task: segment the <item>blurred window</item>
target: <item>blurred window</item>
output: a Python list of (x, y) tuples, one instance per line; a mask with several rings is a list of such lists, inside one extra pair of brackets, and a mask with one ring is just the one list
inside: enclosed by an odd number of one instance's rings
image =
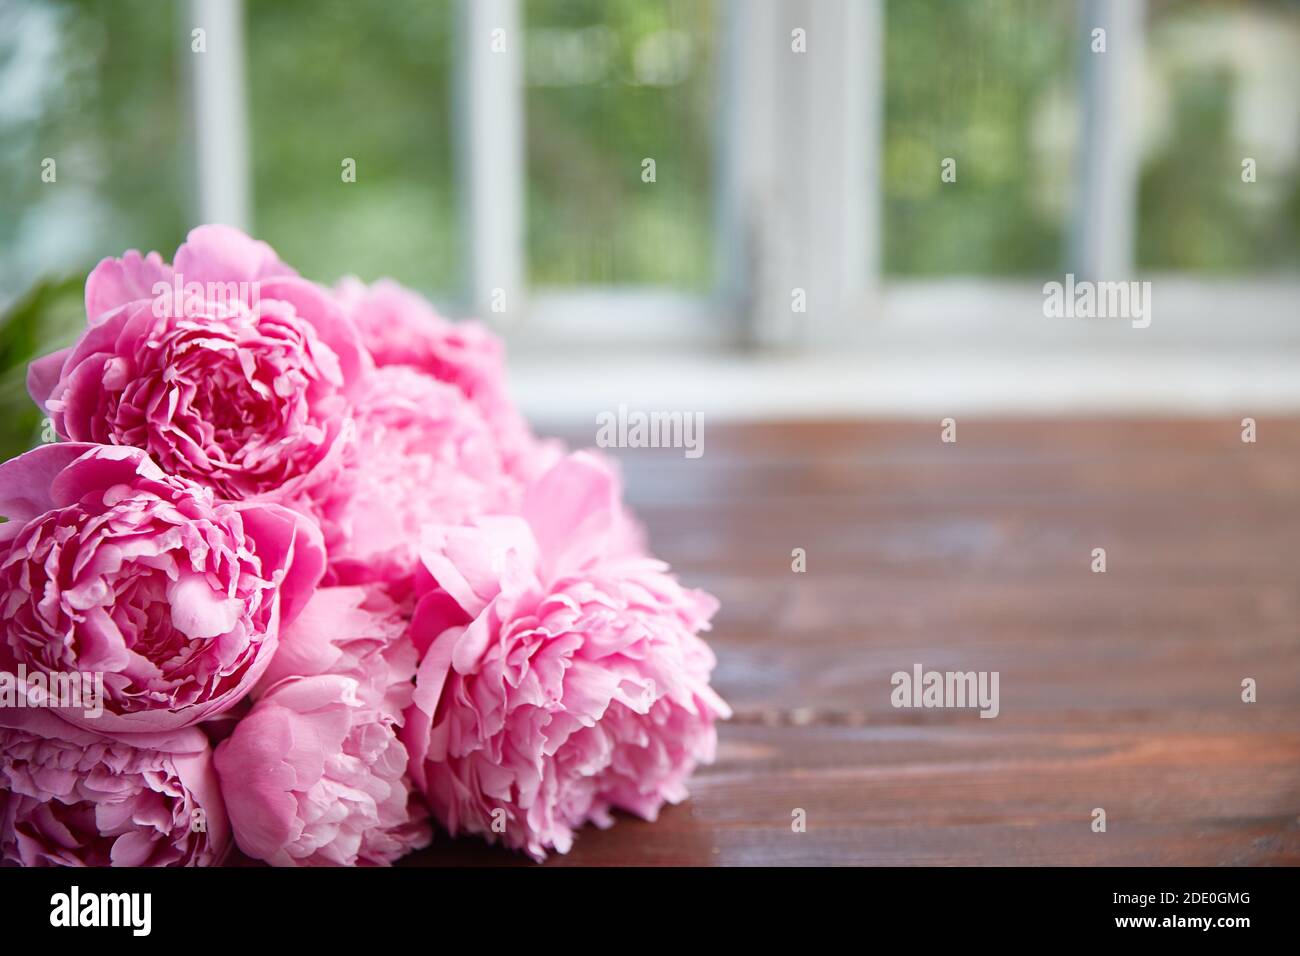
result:
[(1295, 269), (1300, 251), (1300, 4), (1279, 2), (1176, 2), (1151, 0), (1147, 35), (1144, 155), (1139, 193), (1138, 264), (1155, 269), (1211, 273), (1245, 273)]
[(715, 12), (712, 0), (524, 0), (523, 11), (526, 30), (527, 250), (529, 278), (536, 285), (652, 284), (704, 289), (712, 280), (713, 208), (712, 171), (715, 122)]
[(176, 30), (171, 5), (142, 0), (0, 0), (0, 306), (17, 298), (42, 275), (83, 274), (100, 258), (133, 247), (171, 251), (183, 235), (189, 211), (188, 144)]
[[(451, 139), (451, 70), (453, 6), (427, 0), (385, 0), (380, 4), (350, 0), (246, 0), (246, 45), (256, 232), (305, 275), (328, 283), (349, 272), (369, 281), (384, 275), (428, 291), (454, 290), (462, 267)], [(343, 162), (355, 161), (355, 182), (343, 182)]]
[[(99, 257), (133, 247), (171, 253), (199, 212), (214, 217), (210, 195), (252, 196), (253, 229), (312, 279), (391, 276), (429, 293), (485, 310), (507, 286), (540, 339), (561, 338), (557, 316), (582, 340), (597, 326), (646, 342), (672, 322), (762, 344), (841, 341), (846, 330), (880, 318), (878, 279), (927, 292), (923, 306), (934, 309), (935, 276), (1042, 277), (1078, 267), (1069, 246), (1108, 248), (1107, 269), (1179, 272), (1189, 281), (1213, 274), (1296, 273), (1300, 236), (1300, 4), (1274, 0), (944, 0), (404, 0), (362, 4), (351, 0), (0, 0), (0, 306), (14, 301), (43, 274), (83, 274)], [(190, 50), (190, 16), (239, 22), (244, 26), (226, 52), (242, 53), (244, 76)], [(249, 175), (194, 148), (196, 129), (211, 142), (247, 122)], [(1120, 29), (1104, 59), (1088, 51), (1089, 24), (1123, 10)], [(222, 108), (195, 110), (196, 76), (220, 79)], [(513, 32), (500, 60), (488, 44), (502, 22)], [(54, 160), (57, 184), (42, 181), (44, 160)], [(790, 306), (800, 289), (813, 305), (804, 313)], [(1137, 133), (1120, 130), (1124, 116), (1141, 116)]]
[[(957, 274), (1021, 274), (1055, 270), (1061, 266), (1072, 198), (1078, 121), (1077, 64), (1079, 12), (1076, 3), (1035, 0), (887, 0), (885, 15), (885, 97), (883, 146), (883, 270), (901, 276)], [(950, 160), (951, 182), (940, 179), (945, 160)]]

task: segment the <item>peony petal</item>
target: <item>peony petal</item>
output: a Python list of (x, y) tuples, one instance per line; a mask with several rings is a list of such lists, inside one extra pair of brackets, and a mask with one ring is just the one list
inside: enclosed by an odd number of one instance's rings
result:
[(232, 631), (245, 609), (245, 604), (241, 599), (223, 596), (213, 591), (206, 576), (183, 571), (180, 578), (169, 586), (167, 597), (171, 606), (171, 619), (173, 626), (190, 638), (199, 639), (211, 639)]
[(28, 522), (54, 508), (56, 504), (51, 494), (51, 488), (57, 476), (72, 463), (96, 447), (88, 444), (68, 442), (43, 445), (0, 465), (0, 515), (8, 520), (0, 524), (0, 544), (16, 537)]
[(99, 263), (87, 279), (85, 290), (85, 303), (88, 320), (93, 324), (105, 314), (125, 304), (139, 300), (153, 298), (155, 285), (160, 282), (171, 285), (173, 280), (172, 270), (155, 251), (143, 257), (137, 250), (128, 250), (121, 259), (107, 258)]
[(529, 487), (525, 494), (523, 512), (536, 539), (542, 558), (543, 580), (552, 580), (578, 569), (589, 561), (608, 553), (619, 510), (618, 502), (620, 491), (618, 477), (607, 459), (585, 452), (577, 452), (565, 458)]
[(326, 555), (322, 534), (317, 524), (294, 510), (277, 505), (262, 503), (237, 504), (246, 533), (255, 541), (258, 555), (265, 568), (284, 568), (284, 576), (280, 588), (282, 626), (291, 623), (303, 609), (312, 596), (325, 571)]
[(296, 275), (294, 270), (282, 262), (268, 244), (253, 239), (234, 227), (218, 224), (208, 224), (192, 229), (183, 245), (178, 249), (174, 259), (174, 268), (187, 284), (191, 282), (250, 282), (277, 276)]
[(52, 397), (62, 375), (66, 359), (72, 354), (72, 348), (68, 347), (35, 359), (28, 366), (27, 389), (33, 400), (42, 411), (48, 411), (46, 404), (47, 400)]

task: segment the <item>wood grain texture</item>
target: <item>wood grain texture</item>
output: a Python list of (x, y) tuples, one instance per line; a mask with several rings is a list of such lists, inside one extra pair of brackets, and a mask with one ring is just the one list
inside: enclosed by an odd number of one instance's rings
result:
[[(694, 461), (671, 449), (620, 452), (631, 503), (647, 525), (654, 550), (688, 583), (713, 590), (723, 602), (710, 640), (720, 659), (714, 682), (737, 712), (721, 729), (719, 760), (696, 774), (690, 799), (651, 824), (625, 817), (611, 830), (584, 829), (571, 853), (545, 865), (878, 864), (1300, 864), (1300, 420), (1260, 418), (1258, 443), (1242, 444), (1238, 416), (1221, 420), (959, 421), (957, 444), (941, 444), (938, 422), (775, 424), (707, 428), (704, 456)], [(890, 675), (917, 662), (936, 670), (1000, 671), (1001, 714), (991, 721), (970, 710), (901, 710), (890, 706)], [(440, 835), (431, 848), (404, 861), (406, 865), (534, 865), (503, 850)], [(1092, 548), (1107, 548), (1108, 573), (1090, 572)], [(1259, 681), (1258, 703), (1241, 703), (1243, 677)], [(1108, 811), (1107, 833), (1089, 829), (1094, 807)], [(807, 573), (790, 570), (794, 547), (808, 551)], [(793, 809), (807, 812), (807, 833), (791, 832)]]

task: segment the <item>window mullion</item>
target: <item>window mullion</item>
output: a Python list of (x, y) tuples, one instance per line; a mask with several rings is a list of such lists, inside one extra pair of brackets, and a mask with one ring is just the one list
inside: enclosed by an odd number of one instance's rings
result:
[(524, 40), (519, 0), (460, 0), (457, 77), (457, 147), (463, 230), (466, 235), (468, 291), (473, 310), (485, 318), (499, 320), (522, 315), (525, 304), (524, 213), (525, 177), (523, 79)]
[(874, 311), (879, 285), (878, 199), (880, 191), (879, 141), (883, 42), (881, 0), (730, 1), (727, 8), (722, 107), (726, 117), (722, 187), (722, 244), (734, 250), (723, 263), (724, 288), (741, 307), (749, 340), (764, 346), (843, 344)]
[(1140, 105), (1146, 10), (1145, 0), (1084, 0), (1082, 5), (1083, 65), (1080, 71), (1082, 120), (1076, 196), (1068, 267), (1081, 278), (1096, 281), (1120, 280), (1132, 274), (1134, 266), (1140, 139)]
[(248, 230), (252, 228), (248, 123), (244, 66), (243, 0), (190, 0), (181, 19), (184, 30), (182, 53), (189, 67), (194, 174), (197, 197), (195, 214), (201, 223), (219, 222)]

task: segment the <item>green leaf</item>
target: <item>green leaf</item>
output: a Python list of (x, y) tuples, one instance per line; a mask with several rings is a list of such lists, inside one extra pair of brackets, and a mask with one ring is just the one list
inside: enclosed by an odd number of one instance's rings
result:
[(79, 274), (41, 279), (0, 318), (0, 457), (8, 459), (28, 450), (39, 440), (43, 414), (27, 394), (26, 385), (27, 367), (33, 359), (70, 344), (85, 325), (83, 295), (84, 278)]

